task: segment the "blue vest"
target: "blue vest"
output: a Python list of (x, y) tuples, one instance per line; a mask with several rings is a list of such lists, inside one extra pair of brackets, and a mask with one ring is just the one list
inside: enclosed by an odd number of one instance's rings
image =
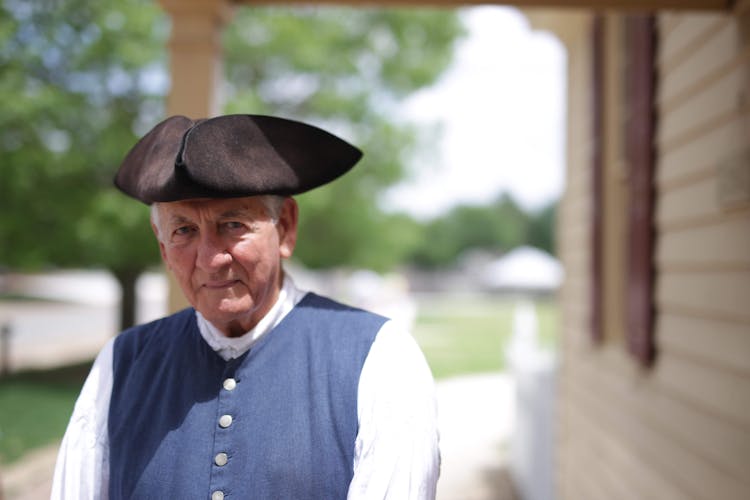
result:
[(207, 345), (198, 331), (194, 309), (187, 309), (166, 318), (125, 331), (115, 340), (113, 364), (114, 380), (109, 415), (110, 463), (110, 498), (198, 499), (219, 498), (232, 499), (345, 499), (353, 474), (354, 443), (358, 431), (357, 395), (360, 372), (373, 340), (386, 319), (309, 293), (272, 331), (263, 336), (245, 355), (226, 362)]

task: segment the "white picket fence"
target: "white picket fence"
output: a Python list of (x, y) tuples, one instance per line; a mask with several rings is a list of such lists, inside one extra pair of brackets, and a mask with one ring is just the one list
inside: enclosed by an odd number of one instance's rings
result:
[(515, 406), (516, 410), (515, 427), (510, 440), (510, 471), (519, 494), (522, 500), (554, 500), (555, 484), (554, 457), (554, 447), (555, 397), (557, 362), (554, 352), (540, 347), (538, 339), (538, 324), (533, 304), (521, 301), (516, 307), (514, 315), (513, 332), (507, 354), (509, 370), (515, 382)]

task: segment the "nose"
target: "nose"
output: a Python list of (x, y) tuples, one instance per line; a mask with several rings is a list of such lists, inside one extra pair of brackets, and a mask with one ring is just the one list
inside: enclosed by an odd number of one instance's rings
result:
[(200, 237), (196, 259), (196, 265), (201, 268), (212, 272), (218, 270), (232, 262), (232, 257), (222, 239), (215, 233), (208, 231), (203, 231)]

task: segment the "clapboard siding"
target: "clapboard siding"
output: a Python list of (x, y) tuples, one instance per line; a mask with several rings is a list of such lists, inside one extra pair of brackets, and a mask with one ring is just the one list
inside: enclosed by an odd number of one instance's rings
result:
[[(589, 470), (585, 472), (585, 476), (579, 479), (579, 483), (587, 484), (589, 488), (584, 490), (583, 497), (595, 500), (605, 498), (609, 500), (628, 500), (633, 498), (637, 492), (627, 486), (624, 479), (617, 469), (617, 465), (608, 455), (593, 435), (588, 435), (585, 439), (576, 442), (571, 453), (571, 459), (585, 463), (591, 463)], [(593, 457), (599, 457), (598, 461), (593, 461)], [(596, 477), (597, 481), (591, 481), (591, 477)], [(582, 490), (578, 487), (576, 494)]]
[[(720, 72), (722, 67), (738, 55), (739, 25), (728, 16), (711, 15), (715, 21), (715, 26), (710, 26), (708, 33), (694, 32), (693, 35), (699, 43), (686, 52), (686, 58), (670, 67), (668, 63), (661, 73), (668, 77), (661, 80), (660, 87), (660, 106), (668, 110), (678, 101), (693, 92), (693, 86), (701, 85), (701, 81), (713, 73)], [(666, 40), (662, 39), (662, 44), (667, 44)]]
[(662, 191), (662, 195), (658, 200), (656, 217), (657, 223), (660, 227), (698, 218), (703, 218), (709, 214), (713, 215), (719, 212), (720, 208), (717, 201), (716, 182), (716, 175), (714, 171), (707, 171), (704, 177), (694, 177), (691, 182), (686, 182), (671, 189)]
[(728, 120), (712, 129), (706, 129), (704, 134), (691, 140), (667, 149), (664, 144), (657, 144), (660, 152), (657, 173), (657, 185), (661, 191), (668, 190), (671, 185), (690, 181), (697, 177), (715, 176), (716, 166), (721, 159), (729, 157), (734, 153), (738, 152), (750, 142), (750, 130), (745, 125), (750, 118), (750, 112), (739, 110), (730, 116)]
[[(698, 410), (714, 415), (716, 424), (721, 423), (750, 431), (750, 417), (747, 411), (750, 406), (750, 393), (747, 389), (750, 381), (746, 376), (729, 370), (719, 369), (712, 365), (665, 353), (659, 364), (659, 369), (655, 371), (654, 382), (658, 384), (666, 391), (687, 402)], [(740, 439), (739, 432), (736, 437)], [(747, 464), (746, 460), (742, 463)]]
[(663, 40), (672, 40), (674, 39), (673, 35), (674, 31), (681, 23), (685, 19), (684, 16), (674, 13), (669, 13), (669, 12), (661, 15), (658, 20), (658, 28)]
[(609, 477), (619, 477), (619, 483), (628, 485), (629, 495), (624, 495), (625, 499), (652, 500), (674, 499), (687, 500), (696, 498), (687, 491), (681, 490), (666, 478), (662, 471), (655, 467), (643, 454), (643, 448), (627, 437), (607, 428), (605, 424), (612, 424), (601, 405), (589, 406), (592, 398), (577, 388), (571, 388), (571, 397), (576, 398), (570, 418), (578, 425), (573, 429), (578, 437), (572, 448), (570, 460), (578, 464), (580, 469), (586, 468), (589, 473), (565, 498), (577, 498), (582, 487), (593, 485), (599, 489), (595, 499), (609, 499), (614, 490), (618, 492), (618, 497), (622, 497), (623, 487), (612, 488), (612, 479), (603, 482), (601, 470), (609, 471)]
[[(750, 271), (750, 211), (746, 210), (722, 217), (718, 215), (692, 214), (692, 217), (681, 218), (676, 216), (671, 225), (678, 228), (662, 233), (658, 244), (656, 256), (657, 267), (664, 273), (709, 270), (713, 269), (729, 272), (740, 271)], [(746, 297), (746, 307), (750, 307), (750, 297)], [(701, 203), (701, 198), (696, 196), (696, 204)], [(693, 209), (689, 208), (685, 211), (690, 214)], [(689, 206), (689, 200), (685, 200), (685, 204)], [(691, 192), (695, 190), (685, 190)]]
[(703, 312), (706, 317), (724, 317), (737, 321), (750, 321), (750, 271), (709, 271), (660, 273), (656, 289), (656, 295), (657, 305), (681, 307), (692, 311)]
[(589, 258), (590, 254), (590, 250), (581, 248), (583, 243), (588, 243), (591, 238), (590, 226), (580, 225), (574, 222), (571, 226), (569, 233), (559, 239), (559, 247), (561, 250), (561, 254), (569, 255), (573, 255), (581, 253), (585, 253)]
[[(585, 427), (591, 429), (592, 425), (599, 432), (610, 436), (613, 441), (621, 443), (622, 448), (630, 452), (635, 460), (640, 461), (643, 468), (661, 479), (660, 489), (630, 498), (661, 498), (665, 490), (673, 492), (669, 495), (678, 498), (712, 498), (741, 499), (745, 497), (748, 486), (743, 479), (744, 471), (740, 466), (744, 463), (732, 464), (735, 470), (726, 470), (703, 449), (697, 450), (691, 447), (692, 443), (677, 434), (681, 422), (676, 419), (666, 422), (652, 419), (652, 415), (642, 410), (649, 407), (631, 405), (631, 398), (643, 399), (650, 395), (641, 393), (631, 396), (609, 380), (599, 380), (600, 392), (571, 388), (571, 394), (575, 395), (578, 408), (592, 416), (592, 422)], [(642, 470), (631, 476), (624, 476), (625, 480), (633, 484), (640, 483)], [(584, 372), (581, 382), (601, 370), (600, 366)], [(620, 463), (607, 463), (606, 466), (624, 472)], [(592, 456), (591, 460), (605, 457)], [(601, 405), (601, 399), (607, 403)]]
[(724, 68), (709, 85), (700, 88), (680, 105), (670, 112), (662, 114), (659, 137), (659, 142), (669, 149), (670, 144), (684, 141), (683, 137), (692, 137), (699, 131), (703, 130), (706, 125), (719, 121), (729, 121), (728, 117), (734, 117), (741, 112), (736, 107), (747, 91), (747, 70), (743, 65), (750, 57), (748, 52), (748, 57), (733, 61)]
[(717, 191), (717, 179), (715, 169), (706, 170), (705, 176), (695, 176), (688, 182), (676, 184), (667, 189), (661, 189), (662, 195), (659, 199), (656, 216), (659, 227), (694, 219), (701, 219), (711, 215), (722, 214), (723, 210), (718, 202)]
[(695, 48), (696, 43), (704, 39), (707, 32), (713, 31), (713, 27), (717, 22), (717, 16), (711, 13), (699, 14), (692, 16), (687, 16), (676, 13), (669, 13), (659, 16), (658, 25), (661, 37), (660, 41), (661, 47), (658, 56), (659, 67), (675, 66), (676, 61), (681, 61)]
[[(717, 370), (730, 370), (750, 379), (750, 322), (735, 322), (724, 319), (717, 319), (694, 316), (678, 310), (674, 312), (670, 311), (662, 311), (658, 318), (659, 344), (662, 349), (687, 359), (692, 359), (696, 363), (712, 367)], [(708, 336), (705, 332), (712, 332)]]
[[(588, 175), (583, 175), (588, 172), (573, 171), (568, 173), (566, 180), (566, 199), (576, 199), (586, 194), (591, 188), (591, 181)], [(583, 161), (581, 158), (575, 161)]]
[[(686, 500), (685, 492), (677, 490), (644, 462), (634, 451), (627, 441), (618, 436), (604, 430), (595, 418), (594, 413), (585, 411), (585, 407), (573, 407), (572, 413), (582, 427), (581, 432), (588, 462), (607, 464), (609, 470), (616, 474), (621, 482), (627, 482), (628, 494), (625, 499), (652, 500)], [(608, 492), (598, 498), (609, 498)], [(637, 477), (638, 481), (628, 480)]]
[[(659, 102), (661, 115), (658, 148), (661, 152), (659, 164), (657, 225), (659, 234), (656, 259), (658, 269), (656, 330), (661, 356), (653, 375), (654, 386), (684, 408), (659, 407), (655, 400), (649, 401), (662, 413), (675, 416), (676, 440), (697, 449), (720, 469), (747, 484), (746, 467), (750, 456), (750, 335), (750, 213), (747, 209), (728, 211), (721, 206), (717, 198), (718, 168), (722, 162), (750, 145), (747, 99), (750, 59), (747, 38), (742, 38), (740, 22), (730, 16), (708, 16), (716, 18), (714, 23), (704, 17), (693, 41), (672, 41), (683, 48), (662, 56), (662, 83)], [(713, 498), (729, 498), (732, 492), (728, 491)], [(706, 436), (697, 443), (697, 435)]]
[[(750, 111), (747, 104), (750, 73), (750, 50), (739, 19), (719, 14), (668, 13), (660, 16), (657, 165), (656, 255), (657, 280), (655, 289), (657, 361), (650, 370), (642, 370), (628, 354), (622, 339), (606, 336), (599, 346), (590, 339), (590, 225), (591, 193), (588, 118), (570, 120), (568, 186), (561, 207), (559, 242), (567, 276), (561, 294), (562, 328), (558, 468), (559, 495), (562, 499), (745, 500), (750, 487), (747, 465), (750, 461), (750, 324), (750, 207), (724, 208), (717, 197), (719, 165), (750, 145)], [(590, 89), (590, 81), (580, 66), (588, 56), (586, 52), (571, 54), (570, 115), (589, 113), (581, 89)]]
[[(583, 239), (560, 241), (558, 244), (558, 253), (561, 258), (565, 260), (566, 266), (566, 274), (565, 279), (574, 279), (580, 268), (582, 270), (589, 265), (590, 257), (590, 252), (581, 251), (581, 241), (587, 241), (585, 235)], [(571, 268), (567, 267), (568, 263), (570, 264)]]
[(571, 274), (571, 279), (575, 279), (588, 264), (590, 259), (590, 252), (576, 251), (580, 246), (580, 239), (578, 242), (572, 241), (570, 243), (570, 251), (565, 252), (566, 271)]
[[(593, 356), (581, 351), (578, 365), (569, 381), (572, 385), (571, 393), (576, 395), (576, 407), (594, 416), (595, 427), (623, 441), (623, 446), (637, 450), (640, 459), (659, 468), (664, 475), (680, 478), (676, 485), (690, 484), (689, 491), (724, 492), (719, 498), (735, 498), (749, 486), (744, 458), (750, 448), (750, 433), (741, 426), (728, 424), (716, 426), (716, 414), (709, 408), (700, 407), (659, 383), (657, 374), (646, 377), (634, 375), (631, 365), (619, 349), (608, 347)], [(691, 484), (693, 480), (684, 478), (685, 474), (694, 475), (696, 484)], [(576, 387), (581, 388), (581, 393), (576, 392)]]
[(746, 473), (747, 465), (746, 458), (750, 452), (750, 430), (741, 425), (725, 422), (720, 426), (715, 426), (716, 414), (710, 410), (694, 404), (685, 398), (675, 397), (675, 393), (669, 389), (662, 391), (657, 384), (644, 386), (642, 393), (628, 389), (624, 380), (618, 380), (621, 397), (630, 399), (629, 403), (640, 418), (651, 423), (654, 428), (676, 443), (682, 443), (685, 450), (699, 460), (709, 464), (732, 482), (750, 487), (750, 483)]
[[(570, 190), (566, 191), (566, 197), (560, 207), (560, 217), (569, 224), (571, 230), (580, 231), (590, 231), (590, 222), (589, 218), (591, 211), (592, 204), (591, 199), (587, 197), (591, 187), (582, 193), (575, 193)], [(560, 234), (560, 239), (573, 239), (567, 234)]]

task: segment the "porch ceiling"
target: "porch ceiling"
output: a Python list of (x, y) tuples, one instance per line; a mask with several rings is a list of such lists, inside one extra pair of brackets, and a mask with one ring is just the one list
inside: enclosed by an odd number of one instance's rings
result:
[(478, 5), (510, 5), (518, 7), (576, 8), (639, 10), (655, 10), (659, 9), (682, 10), (730, 10), (738, 0), (517, 0), (499, 1), (465, 0), (461, 1), (453, 0), (387, 0), (376, 2), (369, 0), (360, 1), (354, 0), (283, 0), (279, 1), (271, 0), (233, 0), (236, 4), (257, 5), (282, 4), (319, 4), (361, 6), (419, 6), (454, 7)]

